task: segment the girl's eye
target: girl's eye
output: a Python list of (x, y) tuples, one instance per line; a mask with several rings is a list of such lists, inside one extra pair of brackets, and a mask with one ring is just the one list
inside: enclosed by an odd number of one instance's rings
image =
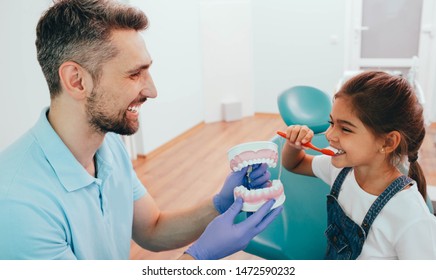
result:
[(333, 127), (334, 124), (333, 121), (329, 120), (328, 123), (331, 124), (329, 125)]
[(345, 127), (342, 127), (342, 130), (345, 132), (350, 133), (353, 132), (349, 129)]

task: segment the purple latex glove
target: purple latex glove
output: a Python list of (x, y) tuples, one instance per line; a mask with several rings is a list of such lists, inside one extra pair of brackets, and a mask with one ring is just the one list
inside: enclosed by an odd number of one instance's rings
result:
[(204, 232), (200, 237), (193, 245), (189, 247), (186, 253), (198, 260), (210, 260), (223, 258), (246, 248), (251, 239), (264, 230), (282, 211), (282, 206), (278, 207), (270, 211), (274, 203), (273, 199), (264, 204), (260, 209), (245, 220), (235, 225), (234, 220), (242, 208), (243, 204), (242, 198), (237, 198), (228, 210), (223, 214), (215, 218), (206, 228)]
[(234, 201), (234, 196), (233, 191), (235, 187), (242, 185), (250, 189), (264, 188), (267, 185), (271, 175), (268, 169), (268, 165), (264, 163), (262, 164), (258, 164), (252, 165), (252, 170), (249, 175), (250, 179), (249, 181), (247, 177), (247, 173), (248, 167), (243, 168), (242, 170), (230, 173), (227, 177), (223, 186), (221, 190), (218, 194), (214, 196), (213, 201), (215, 207), (217, 211), (221, 214), (225, 212), (231, 206)]

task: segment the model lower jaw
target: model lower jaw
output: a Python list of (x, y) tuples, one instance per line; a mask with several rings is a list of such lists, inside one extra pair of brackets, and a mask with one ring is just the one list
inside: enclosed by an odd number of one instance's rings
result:
[(283, 186), (280, 180), (273, 180), (268, 188), (257, 189), (249, 190), (243, 186), (239, 186), (234, 189), (234, 198), (240, 197), (244, 200), (242, 211), (250, 212), (254, 212), (258, 210), (263, 204), (274, 198), (275, 202), (271, 209), (273, 209), (283, 204), (285, 200), (285, 196)]

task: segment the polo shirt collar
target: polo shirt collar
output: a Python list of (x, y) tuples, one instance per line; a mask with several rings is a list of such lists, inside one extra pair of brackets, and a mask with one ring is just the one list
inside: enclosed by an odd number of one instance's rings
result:
[[(70, 192), (86, 187), (95, 182), (99, 183), (100, 180), (90, 175), (85, 169), (77, 160), (52, 127), (47, 118), (47, 115), (49, 108), (46, 108), (42, 111), (39, 119), (32, 130), (33, 133), (45, 155), (47, 160), (54, 170), (60, 181), (66, 190)], [(112, 162), (112, 155), (108, 156), (109, 152), (106, 147), (101, 147), (97, 153), (101, 150), (104, 151), (97, 157), (99, 162), (108, 164)], [(103, 161), (100, 159), (107, 157), (109, 159)]]

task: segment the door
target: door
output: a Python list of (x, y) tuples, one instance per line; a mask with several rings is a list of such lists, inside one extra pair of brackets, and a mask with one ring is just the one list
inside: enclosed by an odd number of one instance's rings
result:
[(436, 32), (436, 0), (357, 0), (348, 2), (350, 14), (348, 20), (348, 45), (349, 54), (346, 60), (346, 70), (357, 71), (369, 69), (377, 69), (384, 70), (407, 77), (414, 85), (421, 103), (426, 107), (426, 120), (435, 119), (428, 108), (436, 106), (436, 87), (435, 83), (436, 75), (436, 46), (435, 42)]

